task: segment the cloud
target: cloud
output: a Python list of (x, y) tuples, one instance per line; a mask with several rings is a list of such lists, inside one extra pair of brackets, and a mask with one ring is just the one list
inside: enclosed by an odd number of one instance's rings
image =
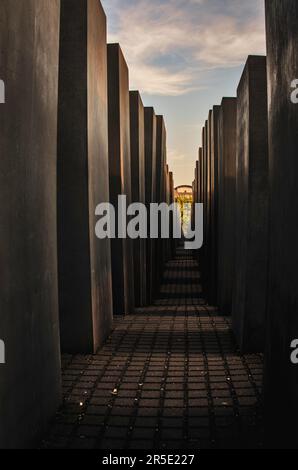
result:
[(257, 54), (265, 52), (264, 23), (261, 6), (263, 0), (251, 0), (248, 5), (241, 0), (139, 0), (103, 0), (109, 23), (109, 42), (120, 42), (130, 68), (131, 86), (147, 94), (176, 96), (185, 94), (203, 87), (208, 73), (217, 68), (229, 68), (241, 65), (249, 54)]
[(187, 161), (187, 156), (182, 153), (180, 153), (176, 150), (172, 148), (169, 148), (167, 152), (169, 161), (170, 161), (175, 164), (185, 164), (186, 159)]
[(245, 61), (247, 56), (251, 54), (261, 54), (265, 53), (265, 38), (264, 29), (261, 24), (251, 21), (244, 24), (240, 24), (231, 17), (220, 16), (216, 18), (216, 22), (211, 21), (208, 25), (201, 25), (199, 33), (202, 43), (196, 55), (197, 60), (208, 68), (227, 68), (239, 66)]

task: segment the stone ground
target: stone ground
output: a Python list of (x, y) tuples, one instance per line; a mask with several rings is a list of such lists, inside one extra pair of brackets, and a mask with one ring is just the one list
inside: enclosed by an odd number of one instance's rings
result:
[(237, 350), (231, 330), (230, 319), (219, 314), (217, 310), (206, 305), (202, 298), (198, 266), (190, 254), (178, 250), (176, 258), (168, 264), (161, 290), (160, 298), (153, 307), (140, 310), (128, 317), (115, 319), (112, 334), (104, 347), (94, 356), (63, 356), (63, 379), (64, 403), (42, 444), (43, 448), (98, 449), (242, 449), (261, 447), (262, 435), (261, 396), (262, 374), (262, 357), (258, 355), (241, 356)]

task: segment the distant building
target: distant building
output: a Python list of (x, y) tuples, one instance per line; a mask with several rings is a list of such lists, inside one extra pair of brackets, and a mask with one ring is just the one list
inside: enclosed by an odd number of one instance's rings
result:
[(183, 186), (179, 186), (175, 188), (175, 201), (178, 202), (183, 202), (184, 204), (189, 203), (191, 204), (193, 201), (193, 191), (192, 186), (185, 185)]
[(191, 227), (192, 210), (193, 198), (193, 191), (192, 186), (185, 185), (183, 186), (179, 186), (175, 188), (175, 202), (179, 204), (180, 208), (182, 229), (185, 236)]

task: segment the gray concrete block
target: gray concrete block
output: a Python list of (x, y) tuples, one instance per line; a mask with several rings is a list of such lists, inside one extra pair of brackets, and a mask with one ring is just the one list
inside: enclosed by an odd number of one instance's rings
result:
[(210, 187), (210, 239), (209, 237), (210, 251), (209, 256), (210, 270), (208, 292), (208, 302), (212, 305), (217, 305), (217, 287), (218, 279), (217, 281), (218, 271), (218, 123), (220, 106), (214, 106), (210, 119), (210, 180), (211, 178)]
[[(166, 164), (165, 172), (166, 192), (166, 202), (169, 206), (171, 203), (171, 184), (170, 177), (169, 166), (170, 165)], [(173, 251), (173, 239), (172, 241), (173, 231), (171, 225), (170, 228), (170, 238), (167, 244), (166, 253), (166, 255), (167, 261), (171, 259), (172, 259)]]
[[(156, 168), (156, 149), (157, 127), (157, 122), (155, 113), (153, 108), (149, 107), (145, 107), (145, 116), (144, 120), (145, 124), (145, 171), (146, 203), (148, 210), (149, 215), (150, 204), (157, 202)], [(147, 244), (147, 302), (151, 304), (156, 294), (155, 289), (155, 279), (156, 247), (156, 240), (150, 239), (148, 237)], [(148, 220), (148, 230), (150, 230), (150, 224)]]
[(237, 157), (236, 180), (236, 232), (235, 277), (233, 307), (233, 326), (239, 346), (242, 352), (262, 352), (264, 347), (266, 301), (267, 287), (268, 241), (268, 139), (267, 94), (266, 57), (256, 56), (249, 56), (237, 92)]
[[(110, 184), (110, 202), (117, 208), (119, 195), (126, 195), (127, 199), (127, 205), (130, 205), (132, 200), (131, 183), (131, 158), (130, 135), (130, 110), (129, 87), (129, 74), (127, 65), (120, 47), (118, 44), (108, 44), (108, 92), (109, 114), (109, 162)], [(114, 315), (132, 314), (134, 309), (134, 280), (133, 257), (133, 243), (131, 239), (127, 238), (126, 239), (116, 238), (111, 241), (112, 263), (113, 299), (114, 311)]]
[(145, 107), (145, 116), (144, 120), (145, 124), (145, 158), (146, 180), (146, 201), (148, 205), (153, 202), (157, 202), (156, 191), (157, 186), (156, 181), (156, 149), (157, 127), (157, 121), (155, 113), (153, 108), (149, 107)]
[[(196, 162), (195, 172), (194, 189), (193, 194), (192, 215), (192, 229), (195, 230), (195, 222), (196, 224), (195, 215), (195, 204), (200, 203), (201, 201), (201, 167), (202, 149), (200, 148), (198, 152), (198, 159)], [(198, 260), (199, 262), (200, 254), (201, 250), (195, 250), (197, 251), (193, 254)]]
[(204, 224), (203, 234), (204, 238), (204, 243), (200, 254), (201, 266), (202, 280), (202, 284), (206, 289), (206, 274), (207, 252), (207, 206), (208, 208), (207, 201), (207, 164), (208, 134), (207, 122), (205, 122), (205, 125), (202, 130), (202, 148), (203, 156), (202, 187), (202, 200), (203, 204)]
[(157, 128), (156, 135), (156, 174), (157, 194), (156, 199), (158, 203), (164, 202), (165, 196), (164, 179), (164, 175), (167, 158), (167, 150), (166, 145), (167, 141), (167, 137), (165, 124), (163, 116), (156, 116), (156, 124)]
[(6, 364), (0, 366), (0, 449), (15, 449), (34, 445), (35, 440), (45, 431), (49, 421), (54, 415), (61, 398), (57, 271), (57, 231), (56, 186), (58, 70), (60, 0), (1, 0), (0, 5), (0, 61), (1, 79), (5, 82), (6, 94), (6, 103), (0, 105), (0, 194), (2, 203), (0, 213), (1, 279), (0, 312), (0, 336), (6, 346)]
[[(174, 203), (175, 201), (175, 187), (174, 176), (173, 172), (169, 172), (169, 203), (170, 205)], [(170, 243), (170, 259), (172, 259), (175, 255), (176, 249), (179, 241), (178, 240), (174, 238), (174, 233), (173, 229), (174, 225), (173, 226), (174, 221), (172, 217), (171, 219), (171, 223), (172, 229)]]
[(203, 199), (203, 150), (200, 146), (199, 151), (199, 202), (202, 203)]
[(169, 170), (169, 166), (167, 163), (166, 168), (166, 183), (167, 187), (166, 185), (167, 197), (167, 203), (170, 204), (170, 199), (171, 195), (170, 190), (170, 179)]
[[(163, 116), (157, 116), (156, 119), (156, 189), (156, 202), (160, 204), (166, 202), (165, 187), (165, 171), (167, 159), (167, 137), (165, 124)], [(161, 230), (159, 233), (159, 239), (157, 242), (156, 266), (155, 289), (157, 293), (161, 282), (164, 269), (164, 265), (166, 260), (165, 255), (165, 245), (167, 241), (161, 238)]]
[[(130, 127), (131, 149), (131, 171), (132, 203), (145, 203), (145, 144), (144, 121), (144, 107), (140, 95), (136, 90), (130, 93)], [(146, 239), (138, 239), (133, 241), (134, 259), (135, 298), (135, 307), (146, 306)]]
[(98, 204), (109, 200), (108, 168), (107, 88), (106, 25), (106, 18), (100, 3), (96, 0), (83, 1), (61, 0), (61, 11), (58, 141), (58, 251), (61, 346), (63, 351), (71, 353), (94, 353), (107, 337), (110, 331), (112, 320), (112, 308), (110, 242), (106, 240), (98, 240), (95, 234), (95, 209)]
[(211, 133), (211, 129), (213, 110), (209, 110), (208, 119), (206, 122), (207, 130), (207, 149), (206, 147), (207, 155), (207, 169), (206, 167), (207, 175), (207, 202), (206, 200), (207, 208), (206, 226), (207, 232), (206, 244), (208, 256), (207, 261), (207, 269), (206, 273), (207, 277), (206, 279), (209, 286), (210, 276), (210, 269), (211, 247), (211, 183), (211, 170), (212, 164), (211, 141), (212, 138)]
[(211, 217), (211, 129), (212, 111), (209, 111), (208, 118), (205, 123), (205, 126), (203, 130), (203, 155), (204, 163), (203, 167), (204, 177), (204, 196), (203, 200), (204, 204), (204, 243), (202, 251), (202, 280), (205, 298), (208, 302), (209, 297), (210, 273), (210, 262), (211, 254), (210, 231), (211, 227), (210, 223)]
[(296, 449), (298, 445), (297, 425), (298, 419), (298, 375), (297, 366), (291, 362), (290, 356), (293, 351), (290, 347), (293, 340), (298, 338), (298, 317), (297, 313), (298, 297), (298, 278), (297, 274), (298, 256), (297, 242), (298, 238), (298, 210), (297, 187), (298, 170), (297, 149), (298, 105), (291, 101), (292, 81), (297, 78), (298, 64), (298, 3), (294, 0), (271, 0), (266, 2), (268, 87), (269, 105), (269, 169), (270, 191), (270, 239), (269, 262), (269, 290), (267, 316), (267, 332), (265, 370), (265, 403), (267, 432), (272, 447)]
[(237, 109), (237, 102), (236, 98), (223, 98), (219, 112), (218, 135), (218, 294), (218, 304), (221, 314), (231, 315), (232, 311), (232, 306), (235, 264), (235, 208), (236, 186), (236, 131)]
[(198, 203), (200, 198), (200, 153), (199, 151), (198, 159), (196, 162), (195, 174), (196, 188), (195, 186), (196, 195), (195, 202)]

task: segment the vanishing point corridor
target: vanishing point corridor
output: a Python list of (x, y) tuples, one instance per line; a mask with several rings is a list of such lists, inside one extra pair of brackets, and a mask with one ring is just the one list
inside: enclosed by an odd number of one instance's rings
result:
[(205, 304), (200, 283), (199, 268), (191, 253), (178, 248), (175, 259), (167, 264), (166, 270), (158, 301), (152, 307), (138, 310), (134, 314), (115, 319), (111, 336), (103, 348), (94, 356), (63, 356), (63, 379), (64, 403), (42, 444), (42, 448), (131, 449), (161, 449), (257, 448), (262, 446), (261, 389), (262, 385), (262, 357), (258, 355), (242, 356), (238, 353), (230, 326), (230, 319), (222, 316), (217, 310)]

